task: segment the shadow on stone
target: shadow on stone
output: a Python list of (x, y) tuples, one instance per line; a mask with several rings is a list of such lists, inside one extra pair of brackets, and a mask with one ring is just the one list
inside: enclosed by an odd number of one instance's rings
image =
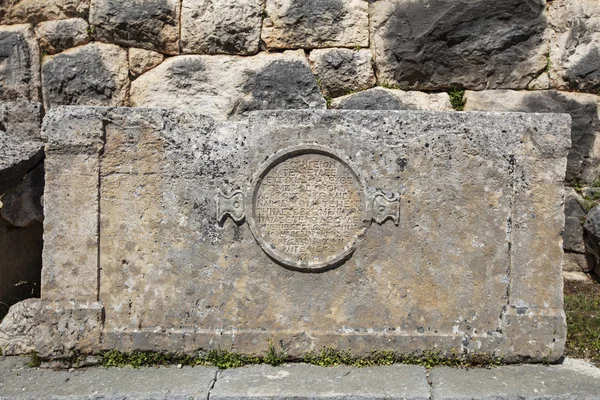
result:
[(389, 17), (377, 22), (382, 30), (384, 45), (380, 51), (385, 72), (379, 80), (395, 80), (401, 87), (440, 88), (463, 87), (476, 89), (521, 86), (527, 84), (540, 70), (534, 56), (539, 55), (547, 22), (541, 6), (532, 1), (512, 0), (504, 1), (486, 0), (476, 1), (434, 0), (429, 2), (407, 1), (398, 3), (389, 12)]
[(596, 48), (594, 48), (581, 60), (575, 65), (568, 69), (566, 73), (565, 79), (569, 84), (572, 89), (580, 90), (584, 90), (588, 92), (595, 93), (600, 89), (600, 51)]

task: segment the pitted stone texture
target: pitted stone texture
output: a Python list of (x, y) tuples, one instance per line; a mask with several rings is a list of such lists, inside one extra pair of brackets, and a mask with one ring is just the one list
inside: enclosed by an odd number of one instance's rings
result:
[(41, 84), (39, 70), (39, 48), (31, 25), (24, 24), (22, 25), (0, 26), (0, 101), (13, 101), (22, 99), (30, 101), (39, 101)]
[(531, 90), (546, 90), (551, 89), (550, 79), (548, 73), (543, 73), (535, 79), (528, 84), (528, 89)]
[(432, 383), (431, 398), (435, 400), (470, 400), (474, 399), (491, 400), (556, 400), (560, 399), (583, 400), (600, 400), (600, 370), (589, 364), (580, 360), (574, 360), (566, 359), (563, 364), (546, 366), (538, 365), (526, 365), (504, 366), (488, 369), (481, 368), (465, 369), (443, 367), (431, 369), (429, 377)]
[(448, 93), (429, 93), (414, 91), (406, 91), (377, 87), (361, 92), (352, 94), (334, 99), (331, 104), (331, 108), (337, 109), (360, 110), (420, 110), (443, 111), (451, 111), (453, 110)]
[(28, 299), (13, 305), (8, 314), (0, 324), (0, 348), (4, 355), (12, 355), (27, 354), (34, 350), (42, 357), (71, 357), (75, 355), (90, 353), (99, 346), (102, 320), (102, 307), (100, 303), (94, 302), (85, 303), (69, 302), (50, 302), (37, 299)]
[(583, 241), (583, 223), (586, 213), (582, 206), (584, 200), (582, 198), (573, 188), (566, 188), (565, 203), (565, 230), (563, 236), (563, 248), (569, 251), (583, 253), (585, 252), (585, 247)]
[(332, 49), (319, 49), (311, 51), (309, 58), (313, 71), (319, 80), (321, 88), (326, 95), (333, 97), (342, 96), (351, 93), (368, 89), (375, 85), (376, 80), (372, 66), (372, 54), (370, 50)]
[(30, 0), (4, 0), (0, 5), (0, 25), (5, 24), (16, 24), (28, 22), (33, 23), (37, 23), (48, 20), (55, 20), (76, 17), (86, 17), (89, 10), (89, 4), (90, 0), (54, 0), (50, 1)]
[(129, 73), (127, 51), (117, 46), (100, 43), (92, 43), (87, 45), (68, 50), (57, 55), (44, 58), (42, 68), (44, 102), (46, 109), (59, 105), (77, 105), (120, 106), (127, 105), (129, 86)]
[(80, 18), (74, 18), (65, 20), (42, 22), (36, 26), (36, 34), (39, 40), (40, 48), (43, 53), (50, 54), (56, 54), (70, 48), (83, 45), (89, 43), (90, 37), (88, 32), (89, 26), (85, 20)]
[(498, 88), (523, 89), (546, 68), (547, 44), (545, 40), (546, 21), (544, 0), (510, 0), (499, 2), (495, 0), (431, 0), (423, 1), (401, 0), (383, 0), (370, 3), (371, 37), (377, 68), (378, 83), (397, 84), (403, 89), (445, 89), (457, 86), (475, 90)]
[(17, 227), (26, 227), (35, 221), (43, 222), (43, 214), (42, 197), (44, 189), (44, 167), (42, 162), (26, 175), (26, 177), (12, 190), (7, 193), (2, 199), (2, 206), (0, 209), (0, 216), (13, 225)]
[(131, 75), (135, 78), (144, 73), (154, 68), (164, 61), (164, 56), (160, 53), (148, 50), (141, 49), (135, 48), (131, 48), (127, 51), (129, 52), (129, 66)]
[(24, 102), (0, 102), (0, 194), (4, 194), (20, 182), (27, 173), (43, 159), (43, 145), (40, 134), (43, 114), (41, 104)]
[[(563, 184), (569, 138), (569, 117), (555, 115), (388, 111), (306, 110), (257, 112), (237, 121), (221, 121), (180, 111), (70, 107), (51, 109), (44, 124), (48, 142), (45, 231), (45, 264), (52, 268), (44, 277), (42, 296), (100, 299), (106, 308), (102, 349), (188, 351), (220, 347), (262, 356), (269, 340), (282, 345), (290, 356), (299, 357), (311, 349), (334, 347), (365, 355), (381, 347), (404, 353), (420, 349), (496, 351), (514, 360), (551, 361), (561, 356), (566, 324), (562, 312), (562, 276)], [(257, 181), (252, 180), (266, 160), (280, 150), (324, 145), (349, 162), (364, 181), (366, 195), (372, 196), (379, 190), (398, 191), (402, 196), (399, 222), (372, 223), (354, 252), (346, 261), (322, 273), (301, 273), (283, 266), (263, 251), (248, 224), (227, 219), (218, 224), (216, 193), (239, 190), (250, 200)]]
[(264, 0), (184, 0), (182, 4), (182, 15), (181, 38), (183, 53), (216, 54), (240, 54), (245, 55), (254, 54), (259, 51), (260, 37), (263, 15)]
[(299, 51), (280, 54), (261, 54), (251, 57), (219, 56), (182, 56), (170, 58), (154, 69), (141, 76), (132, 83), (130, 100), (133, 106), (144, 107), (181, 108), (195, 111), (221, 119), (255, 110), (268, 109), (284, 109), (325, 108), (326, 103), (320, 92), (303, 52)]
[(281, 49), (340, 47), (369, 47), (368, 1), (361, 0), (266, 0), (266, 16), (263, 22), (262, 37), (268, 48)]
[(572, 119), (571, 131), (572, 147), (569, 153), (566, 180), (571, 181), (579, 179), (585, 182), (591, 182), (597, 178), (600, 173), (600, 140), (597, 139), (600, 134), (600, 119), (599, 114), (600, 98), (594, 95), (560, 92), (554, 91), (522, 92), (508, 91), (466, 91), (465, 96), (466, 102), (465, 111), (494, 111), (498, 112), (511, 111), (542, 113), (569, 113)]
[(600, 63), (600, 4), (594, 0), (556, 0), (549, 3), (549, 16), (551, 28), (550, 67), (549, 72), (553, 88), (559, 89), (583, 91), (597, 93), (600, 88), (600, 71), (597, 67)]
[(180, 0), (92, 0), (90, 8), (90, 23), (95, 29), (94, 35), (96, 39), (129, 47), (137, 47), (169, 54), (179, 54), (179, 22)]
[(210, 398), (217, 400), (265, 399), (274, 400), (313, 398), (381, 400), (390, 399), (429, 400), (429, 385), (427, 381), (425, 367), (400, 365), (363, 368), (355, 368), (342, 366), (325, 368), (302, 364), (294, 364), (280, 367), (273, 367), (264, 365), (223, 371), (219, 373), (215, 386), (211, 391)]

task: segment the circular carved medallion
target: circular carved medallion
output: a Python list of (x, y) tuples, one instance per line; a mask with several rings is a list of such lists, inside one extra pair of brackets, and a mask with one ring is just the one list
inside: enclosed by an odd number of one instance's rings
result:
[(255, 185), (252, 194), (249, 221), (251, 229), (260, 246), (269, 256), (286, 266), (298, 269), (313, 271), (333, 266), (344, 260), (355, 250), (357, 243), (364, 235), (369, 225), (364, 187), (355, 171), (342, 159), (328, 150), (319, 146), (303, 146), (290, 149), (274, 156), (265, 163), (253, 181)]

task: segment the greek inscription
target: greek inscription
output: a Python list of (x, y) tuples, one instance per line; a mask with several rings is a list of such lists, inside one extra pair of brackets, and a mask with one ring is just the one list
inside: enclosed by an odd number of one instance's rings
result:
[(262, 237), (273, 250), (289, 259), (299, 262), (306, 260), (317, 262), (323, 262), (340, 253), (353, 244), (355, 237), (363, 225), (363, 204), (362, 189), (358, 180), (348, 166), (334, 158), (319, 154), (304, 154), (287, 159), (271, 168), (263, 178), (254, 198), (254, 217)]

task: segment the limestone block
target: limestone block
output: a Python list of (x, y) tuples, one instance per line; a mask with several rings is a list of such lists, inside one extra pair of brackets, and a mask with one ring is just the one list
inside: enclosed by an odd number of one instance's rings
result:
[(584, 237), (586, 252), (589, 256), (588, 258), (590, 269), (596, 273), (598, 271), (600, 263), (600, 206), (595, 206), (587, 215), (584, 225)]
[(71, 49), (57, 55), (44, 58), (42, 68), (44, 102), (46, 109), (58, 105), (93, 105), (112, 106), (127, 105), (128, 99), (129, 83), (127, 52), (118, 46), (100, 43), (91, 43), (84, 46)]
[(0, 102), (0, 194), (4, 194), (20, 182), (27, 173), (43, 159), (43, 144), (41, 140), (40, 133), (43, 114), (41, 104), (22, 102)]
[(96, 301), (98, 294), (98, 215), (99, 155), (103, 147), (103, 126), (93, 110), (73, 114), (66, 108), (61, 119), (61, 125), (57, 125), (51, 116), (45, 119), (46, 124), (43, 133), (46, 143), (44, 206), (46, 211), (44, 221), (44, 240), (42, 282), (42, 300), (63, 300)]
[(406, 91), (377, 87), (361, 92), (352, 94), (334, 99), (331, 104), (331, 108), (338, 109), (367, 110), (421, 110), (444, 111), (453, 111), (448, 93), (429, 93), (414, 91)]
[(13, 101), (22, 99), (32, 101), (40, 101), (40, 95), (39, 48), (32, 27), (26, 24), (21, 25), (0, 26), (0, 100), (5, 101)]
[(244, 55), (253, 54), (259, 52), (260, 37), (263, 15), (263, 0), (183, 0), (182, 5), (181, 40), (183, 53), (216, 54), (240, 54)]
[(89, 26), (87, 22), (81, 18), (74, 18), (63, 20), (42, 22), (36, 26), (36, 34), (40, 44), (40, 49), (43, 53), (50, 54), (56, 54), (70, 48), (83, 45), (89, 43), (90, 37), (88, 32)]
[(586, 213), (582, 206), (583, 200), (579, 194), (572, 188), (566, 188), (565, 203), (565, 230), (563, 236), (563, 248), (568, 251), (581, 253), (585, 253), (585, 247), (583, 241), (583, 223)]
[[(365, 355), (382, 348), (403, 352), (432, 349), (462, 353), (475, 349), (495, 350), (514, 361), (554, 360), (561, 356), (565, 338), (565, 322), (562, 310), (562, 187), (569, 143), (568, 115), (466, 113), (399, 111), (303, 110), (258, 111), (238, 120), (217, 120), (181, 110), (67, 107), (49, 110), (44, 132), (48, 143), (44, 269), (51, 266), (53, 280), (43, 280), (42, 299), (74, 292), (76, 299), (95, 294), (106, 310), (100, 348), (188, 352), (221, 347), (253, 355), (263, 354), (270, 340), (284, 345), (289, 356), (300, 357), (308, 351), (332, 346)], [(100, 165), (86, 176), (84, 160)]]
[(511, 111), (545, 113), (569, 113), (572, 119), (571, 131), (572, 147), (569, 153), (566, 180), (571, 181), (578, 179), (584, 182), (592, 182), (600, 175), (600, 140), (596, 140), (600, 133), (599, 98), (593, 95), (550, 91), (524, 92), (510, 91), (483, 91), (479, 92), (467, 91), (465, 95), (466, 101), (465, 111)]
[(29, 299), (13, 305), (8, 314), (0, 324), (0, 348), (4, 355), (25, 355), (35, 350), (41, 357), (69, 358), (81, 354), (88, 354), (99, 347), (103, 308), (101, 304), (96, 302), (81, 303), (73, 302), (50, 302), (37, 299)]
[(86, 17), (89, 10), (89, 4), (90, 0), (54, 0), (50, 1), (30, 0), (4, 0), (0, 5), (0, 24), (16, 24), (28, 22), (33, 23), (37, 23), (48, 20), (56, 20), (77, 17)]
[(556, 0), (549, 3), (549, 18), (551, 29), (550, 66), (549, 72), (552, 86), (557, 89), (574, 90), (597, 93), (600, 88), (600, 72), (597, 67), (600, 62), (600, 4), (593, 0)]
[(43, 214), (42, 197), (44, 189), (44, 168), (43, 163), (39, 164), (31, 171), (27, 175), (15, 188), (7, 193), (2, 199), (2, 205), (0, 209), (0, 216), (13, 225), (17, 227), (26, 227), (35, 221), (43, 222)]
[(221, 119), (255, 110), (272, 109), (325, 108), (326, 104), (302, 51), (277, 54), (262, 53), (252, 57), (216, 56), (180, 56), (170, 58), (154, 69), (141, 76), (131, 84), (131, 105), (138, 107), (178, 108), (192, 110)]
[(94, 28), (95, 39), (129, 47), (136, 47), (168, 54), (179, 54), (179, 26), (180, 0), (92, 0), (90, 7), (90, 23)]
[(148, 50), (141, 49), (135, 48), (129, 48), (129, 64), (130, 72), (133, 77), (136, 77), (146, 72), (162, 63), (165, 57), (160, 53)]
[(565, 252), (565, 260), (563, 270), (565, 272), (575, 272), (577, 273), (590, 272), (593, 267), (594, 263), (590, 264), (587, 259), (592, 255), (583, 254), (581, 253), (569, 252)]
[(372, 55), (370, 50), (330, 49), (319, 49), (311, 51), (309, 59), (314, 73), (319, 80), (321, 88), (326, 95), (333, 97), (342, 96), (351, 93), (368, 89), (374, 86), (376, 81), (372, 65)]
[(545, 0), (524, 1), (520, 0), (509, 0), (500, 2), (493, 0), (431, 0), (423, 1), (401, 0), (383, 0), (370, 3), (371, 38), (378, 74), (378, 83), (397, 84), (402, 88), (427, 89), (445, 89), (457, 86), (475, 90), (500, 88), (523, 89), (545, 69), (547, 52)]
[(312, 48), (369, 46), (369, 34), (368, 1), (362, 0), (266, 0), (266, 16), (263, 22), (262, 37), (268, 48), (279, 49)]

